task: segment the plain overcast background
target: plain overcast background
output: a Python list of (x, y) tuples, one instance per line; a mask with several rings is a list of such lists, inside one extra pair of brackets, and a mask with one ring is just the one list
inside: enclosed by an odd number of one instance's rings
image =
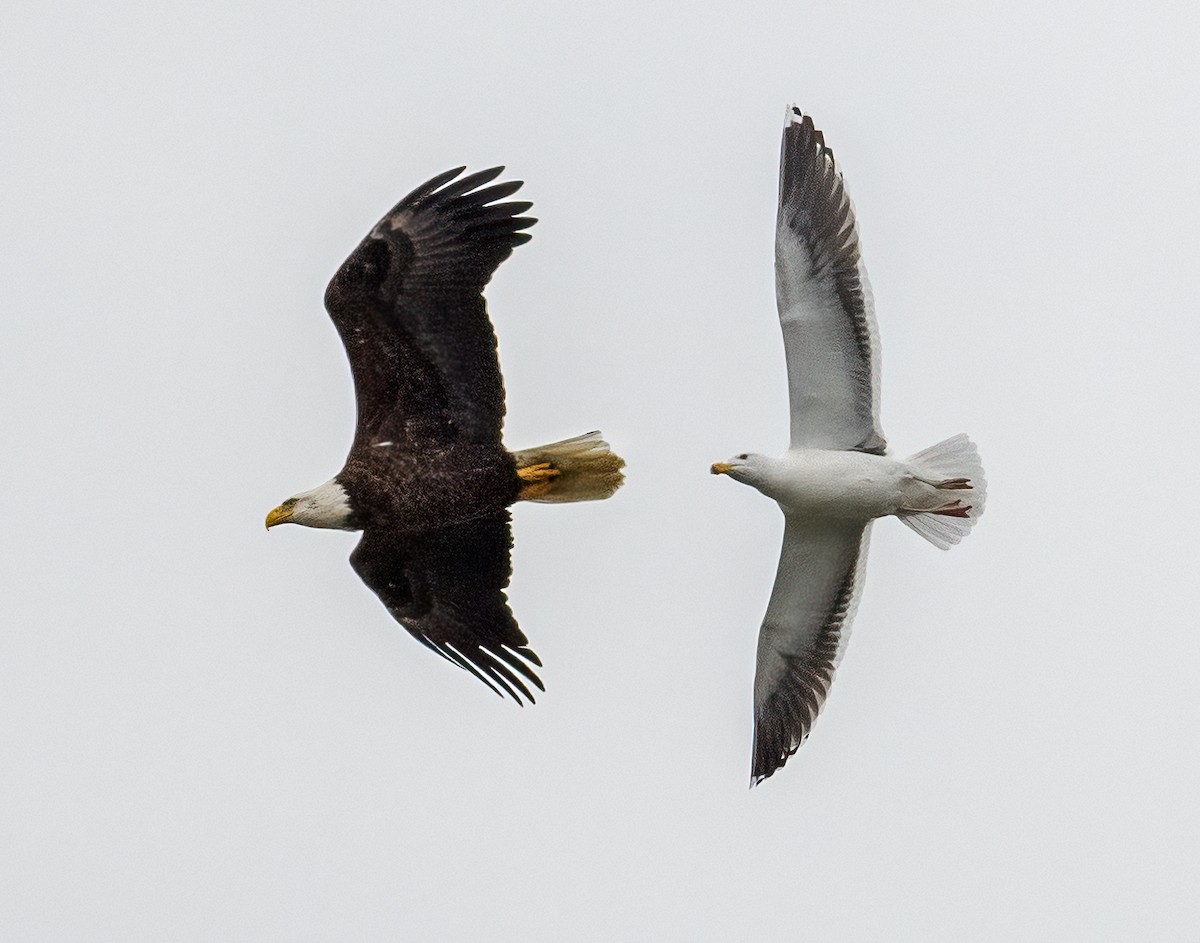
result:
[[(1194, 3), (615, 3), (63, 4), (18, 0), (7, 7), (0, 56), (3, 143), (0, 759), (0, 938), (17, 941), (774, 940), (1193, 940), (1200, 926), (1200, 727), (1196, 480), (1200, 183)], [(545, 664), (546, 696), (520, 710), (414, 643), (348, 568), (354, 535), (262, 526), (267, 509), (340, 469), (355, 418), (347, 361), (320, 302), (327, 279), (382, 212), (423, 179), (462, 164), (507, 164), (542, 220), (488, 288), (508, 390), (507, 443), (521, 448), (600, 427), (629, 463), (627, 487), (606, 504), (517, 507), (512, 605)], [(809, 743), (763, 787), (748, 791), (754, 641), (774, 573), (783, 520), (769, 500), (707, 470), (713, 460), (787, 445), (785, 371), (773, 296), (773, 224), (783, 107), (794, 99), (827, 134), (855, 200), (882, 332), (884, 430), (901, 456), (962, 430), (979, 442), (990, 483), (988, 513), (964, 545), (943, 555), (892, 520), (876, 525), (863, 602), (831, 697)]]

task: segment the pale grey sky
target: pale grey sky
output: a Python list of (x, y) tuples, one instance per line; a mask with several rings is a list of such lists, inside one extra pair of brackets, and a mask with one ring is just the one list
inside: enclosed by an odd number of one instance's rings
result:
[[(1186, 3), (437, 3), (84, 4), (15, 1), (0, 39), (3, 252), (0, 683), (0, 938), (17, 941), (776, 940), (886, 941), (1192, 939), (1200, 922), (1200, 787), (1195, 483), (1200, 232), (1198, 13)], [(508, 443), (519, 448), (599, 427), (630, 463), (627, 488), (604, 505), (517, 506), (513, 606), (545, 665), (546, 697), (521, 711), (423, 649), (392, 622), (347, 566), (352, 535), (261, 527), (268, 508), (340, 469), (354, 421), (348, 366), (320, 301), (328, 277), (383, 211), (424, 178), (457, 164), (507, 164), (542, 220), (488, 289), (509, 395)], [(833, 693), (809, 743), (765, 786), (748, 792), (754, 641), (776, 565), (782, 518), (759, 494), (707, 473), (712, 460), (786, 446), (787, 404), (771, 260), (779, 132), (787, 101), (813, 114), (836, 153), (857, 206), (883, 341), (883, 427), (901, 455), (963, 430), (979, 443), (990, 480), (988, 514), (964, 544), (943, 555), (892, 520), (876, 525), (862, 606)]]

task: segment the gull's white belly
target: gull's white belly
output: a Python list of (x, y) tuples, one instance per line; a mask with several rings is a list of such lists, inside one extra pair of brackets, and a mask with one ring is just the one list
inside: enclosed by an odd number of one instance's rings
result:
[(904, 505), (905, 491), (912, 488), (913, 478), (906, 464), (887, 457), (858, 452), (796, 449), (785, 453), (773, 463), (768, 487), (760, 489), (779, 503), (785, 514), (827, 518), (868, 520), (894, 513)]

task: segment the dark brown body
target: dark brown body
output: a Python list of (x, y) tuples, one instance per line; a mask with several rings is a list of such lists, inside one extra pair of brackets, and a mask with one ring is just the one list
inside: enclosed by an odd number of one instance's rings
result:
[(522, 483), (516, 473), (516, 462), (507, 450), (486, 445), (456, 444), (417, 453), (397, 450), (394, 446), (381, 443), (369, 447), (371, 462), (353, 454), (338, 480), (346, 490), (356, 514), (355, 524), (362, 529), (379, 522), (392, 529), (410, 534), (429, 530), (432, 520), (443, 526), (494, 516), (516, 502)]

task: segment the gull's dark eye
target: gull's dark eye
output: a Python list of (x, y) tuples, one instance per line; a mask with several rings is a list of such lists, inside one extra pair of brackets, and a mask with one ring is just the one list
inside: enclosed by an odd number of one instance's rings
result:
[(743, 453), (735, 457), (740, 460), (745, 460), (749, 457), (747, 453)]

